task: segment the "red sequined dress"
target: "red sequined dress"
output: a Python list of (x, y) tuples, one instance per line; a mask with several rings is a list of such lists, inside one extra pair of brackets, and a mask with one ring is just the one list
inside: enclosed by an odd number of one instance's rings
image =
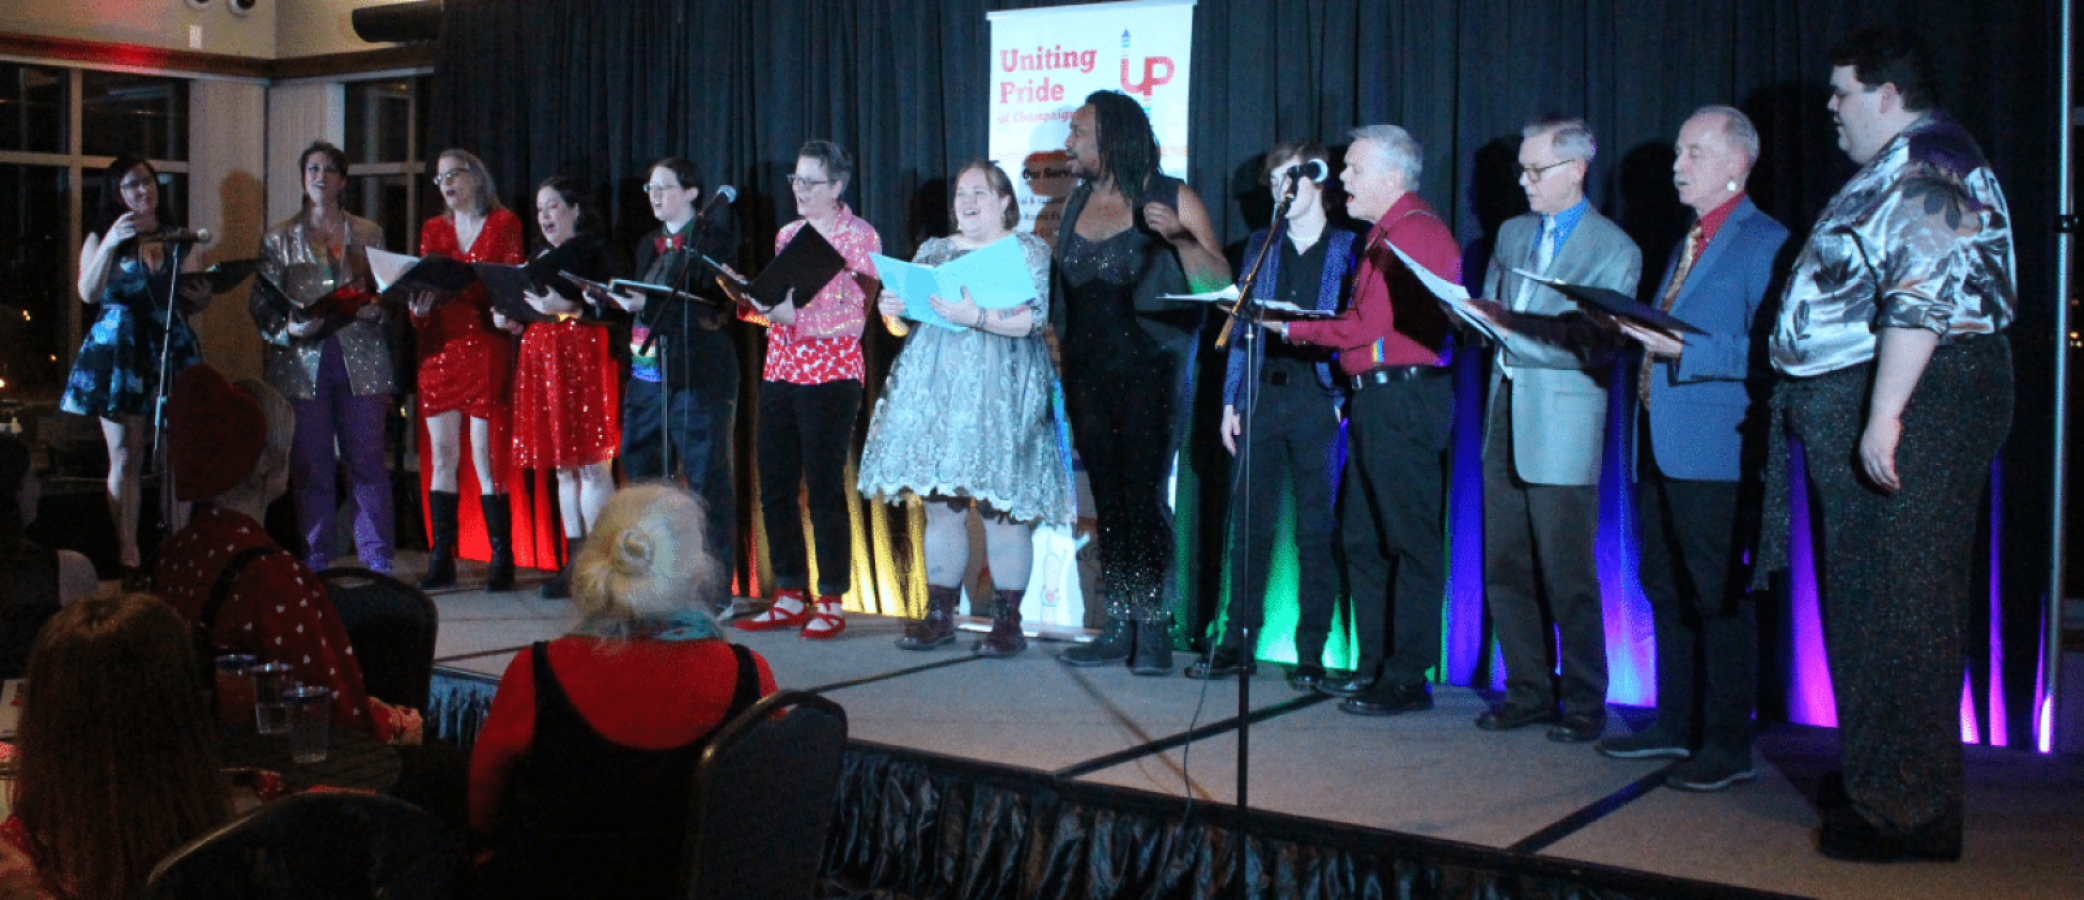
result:
[[(475, 283), (425, 317), (413, 316), (418, 346), (420, 407), (423, 418), (459, 409), (472, 418), (491, 419), (506, 407), (511, 338), (491, 326), (489, 294), (481, 284)], [(420, 255), (438, 254), (467, 262), (523, 263), (524, 257), (522, 222), (511, 212), (501, 208), (490, 213), (469, 251), (461, 249), (454, 226), (447, 215), (434, 216), (422, 226)]]
[[(620, 449), (619, 372), (612, 353), (608, 328), (566, 317), (562, 321), (528, 324), (521, 340), (514, 385), (513, 432), (516, 464), (528, 468), (572, 468), (613, 459)], [(585, 277), (607, 281), (606, 258), (596, 253), (595, 270), (578, 272)], [(588, 240), (584, 234), (573, 240)]]

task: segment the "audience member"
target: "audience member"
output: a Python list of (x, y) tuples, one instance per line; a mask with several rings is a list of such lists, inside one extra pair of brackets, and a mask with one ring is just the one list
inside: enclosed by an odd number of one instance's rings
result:
[(721, 563), (707, 551), (701, 502), (683, 489), (648, 483), (611, 496), (575, 563), (572, 602), (581, 619), (570, 635), (526, 648), (509, 664), (474, 748), (470, 776), (470, 822), (490, 850), (481, 870), (485, 895), (506, 898), (592, 896), (675, 897), (694, 767), (711, 731), (775, 689), (772, 676), (758, 655), (727, 642), (712, 615)]
[(15, 505), (0, 502), (0, 678), (18, 678), (25, 672), (29, 648), (39, 629), (62, 605), (92, 594), (99, 587), (91, 561), (76, 551), (43, 547), (26, 539), (26, 527), (36, 519), (42, 485), (33, 470), (31, 445), (11, 432), (0, 432), (0, 488), (14, 485)]

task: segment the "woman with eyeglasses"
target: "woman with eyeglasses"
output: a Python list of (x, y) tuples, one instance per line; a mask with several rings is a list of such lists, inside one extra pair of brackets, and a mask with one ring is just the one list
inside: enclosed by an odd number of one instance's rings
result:
[(184, 273), (202, 268), (192, 247), (157, 240), (179, 227), (161, 207), (158, 175), (148, 162), (126, 154), (113, 161), (103, 173), (103, 196), (96, 223), (82, 244), (77, 290), (82, 302), (99, 309), (76, 358), (59, 404), (63, 411), (99, 419), (108, 452), (107, 494), (117, 537), (119, 570), (127, 585), (143, 583), (138, 533), (141, 507), (144, 442), (165, 387), (161, 379), (201, 360), (197, 342), (184, 317), (208, 304), (208, 287), (199, 282), (182, 285), (176, 302), (171, 256), (178, 249)]
[[(432, 540), (427, 570), (419, 585), (424, 590), (454, 585), (459, 522), (459, 475), (463, 420), (468, 417), (472, 465), (491, 554), (487, 590), (511, 590), (515, 578), (510, 499), (500, 491), (493, 463), (493, 421), (507, 415), (510, 338), (491, 325), (489, 293), (475, 282), (444, 303), (431, 292), (421, 292), (409, 301), (418, 337), (420, 410), (428, 433), (427, 511)], [(435, 178), (447, 209), (422, 225), (420, 255), (443, 255), (465, 262), (523, 263), (523, 230), (519, 218), (501, 204), (492, 176), (475, 154), (452, 148), (440, 154)]]
[[(347, 212), (342, 204), (346, 164), (344, 151), (322, 140), (305, 149), (299, 165), (305, 195), (301, 212), (266, 232), (261, 247), (263, 281), (257, 278), (248, 307), (263, 340), (265, 380), (292, 403), (297, 415), (290, 471), (300, 529), (307, 543), (306, 566), (316, 572), (329, 567), (335, 543), (335, 457), (344, 460), (356, 507), (355, 544), (362, 564), (372, 570), (390, 574), (394, 547), (391, 487), (383, 456), (386, 417), (396, 388), (392, 352), (393, 324), (379, 304), (362, 305), (345, 324), (306, 314), (300, 308), (337, 291), (374, 291), (366, 250), (385, 244), (379, 224)], [(299, 309), (291, 310), (269, 295), (279, 288)]]
[[(869, 255), (882, 250), (877, 231), (840, 200), (852, 174), (852, 158), (836, 143), (815, 139), (802, 145), (789, 183), (801, 218), (782, 228), (776, 236), (777, 253), (807, 228), (814, 229), (846, 259), (846, 268), (811, 298), (788, 296), (774, 308), (755, 308), (770, 328), (760, 396), (759, 433), (761, 507), (778, 596), (772, 606), (757, 616), (735, 622), (737, 628), (756, 631), (800, 627), (804, 639), (829, 639), (844, 631), (843, 596), (850, 588), (852, 529), (844, 472), (863, 392), (864, 364), (860, 344), (869, 297), (879, 292), (878, 276)], [(798, 502), (799, 488), (806, 488), (817, 561), (815, 611), (805, 593), (811, 586)]]
[[(981, 518), (994, 590), (992, 632), (972, 648), (981, 656), (1011, 656), (1026, 648), (1020, 608), (1032, 565), (1033, 530), (1040, 522), (1069, 526), (1075, 514), (1071, 472), (1054, 401), (1057, 377), (1042, 331), (1048, 320), (1050, 249), (1034, 234), (1014, 231), (1021, 219), (1010, 178), (992, 161), (973, 157), (957, 173), (950, 212), (956, 234), (926, 241), (914, 257), (919, 264), (937, 266), (1005, 240), (1016, 241), (1036, 294), (1027, 303), (1004, 309), (980, 309), (966, 288), (960, 298), (931, 297), (932, 312), (956, 328), (928, 325), (910, 336), (892, 368), (870, 426), (860, 464), (859, 490), (899, 503), (906, 494), (924, 499), (927, 613), (896, 642), (901, 649), (922, 650), (954, 641), (953, 615), (969, 560), (969, 514), (973, 502)], [(886, 290), (878, 305), (887, 322), (907, 314), (904, 299)]]
[[(522, 334), (514, 385), (514, 461), (518, 467), (555, 470), (566, 563), (540, 590), (544, 598), (568, 598), (571, 566), (614, 486), (612, 463), (621, 444), (618, 407), (619, 377), (608, 332), (587, 306), (579, 289), (557, 279), (523, 295), (534, 310), (553, 319), (521, 325), (494, 311), (496, 326)], [(579, 180), (555, 175), (541, 183), (536, 195), (536, 219), (544, 244), (541, 256), (558, 251), (561, 269), (587, 279), (607, 281), (610, 269), (593, 201)]]

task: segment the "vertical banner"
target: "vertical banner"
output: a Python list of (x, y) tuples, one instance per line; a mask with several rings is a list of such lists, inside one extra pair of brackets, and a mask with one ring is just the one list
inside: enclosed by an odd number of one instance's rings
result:
[(1118, 90), (1138, 101), (1149, 115), (1161, 150), (1161, 170), (1184, 180), (1188, 165), (1188, 109), (1193, 0), (1128, 0), (1117, 2), (987, 13), (992, 37), (989, 78), (990, 154), (1013, 179), (1022, 217), (1021, 227), (1053, 243), (1063, 206), (1076, 182), (1066, 168), (1063, 152), (1072, 115), (1092, 91)]

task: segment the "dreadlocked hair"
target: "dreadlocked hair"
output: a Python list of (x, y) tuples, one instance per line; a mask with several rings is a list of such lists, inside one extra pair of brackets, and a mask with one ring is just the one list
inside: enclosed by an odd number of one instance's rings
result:
[(1159, 170), (1159, 149), (1147, 113), (1135, 100), (1118, 91), (1095, 91), (1084, 102), (1095, 109), (1096, 138), (1105, 171), (1132, 211), (1141, 208), (1148, 180)]

